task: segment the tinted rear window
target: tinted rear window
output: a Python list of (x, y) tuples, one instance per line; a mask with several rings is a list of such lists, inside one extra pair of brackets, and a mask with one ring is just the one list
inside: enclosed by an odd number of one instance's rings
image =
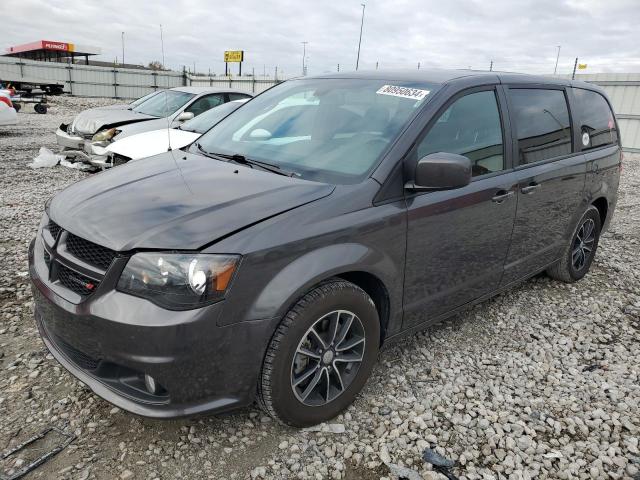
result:
[(511, 89), (510, 94), (515, 116), (518, 141), (519, 163), (524, 164), (532, 163), (566, 155), (572, 152), (570, 117), (564, 91), (548, 89)]
[(573, 91), (577, 106), (577, 119), (580, 124), (582, 145), (585, 150), (618, 143), (618, 134), (615, 123), (613, 113), (604, 97), (596, 92), (579, 88), (574, 88)]

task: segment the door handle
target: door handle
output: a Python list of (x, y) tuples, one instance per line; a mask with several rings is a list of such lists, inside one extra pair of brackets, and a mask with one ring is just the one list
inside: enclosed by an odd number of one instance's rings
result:
[(496, 195), (492, 197), (492, 201), (496, 203), (501, 203), (508, 199), (510, 197), (514, 195), (514, 191), (510, 190), (509, 191), (505, 190), (499, 190), (496, 194)]
[(522, 188), (521, 189), (521, 193), (526, 194), (530, 194), (535, 192), (541, 185), (537, 183), (532, 183), (527, 186)]

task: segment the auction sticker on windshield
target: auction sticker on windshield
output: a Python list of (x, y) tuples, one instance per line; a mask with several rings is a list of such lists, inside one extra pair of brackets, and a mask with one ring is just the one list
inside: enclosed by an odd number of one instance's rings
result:
[(384, 85), (375, 93), (382, 95), (388, 95), (405, 98), (416, 100), (421, 100), (427, 96), (430, 92), (429, 90), (425, 90), (391, 85)]

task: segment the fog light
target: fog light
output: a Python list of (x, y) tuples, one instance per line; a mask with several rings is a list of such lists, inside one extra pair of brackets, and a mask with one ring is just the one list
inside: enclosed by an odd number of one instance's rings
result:
[(154, 394), (154, 395), (158, 393), (160, 389), (155, 379), (149, 375), (145, 373), (144, 378), (145, 386), (147, 390), (150, 394)]

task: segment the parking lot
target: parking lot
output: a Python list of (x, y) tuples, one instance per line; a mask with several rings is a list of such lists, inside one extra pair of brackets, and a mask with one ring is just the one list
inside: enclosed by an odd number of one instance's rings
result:
[[(226, 415), (167, 421), (148, 420), (123, 412), (100, 399), (57, 364), (39, 338), (33, 319), (26, 250), (36, 231), (45, 201), (52, 195), (88, 174), (58, 166), (34, 170), (27, 166), (43, 146), (56, 150), (54, 129), (87, 107), (112, 103), (109, 99), (53, 98), (48, 114), (20, 113), (18, 125), (0, 128), (0, 257), (4, 263), (0, 275), (0, 451), (8, 448), (53, 425), (77, 435), (74, 443), (25, 478), (104, 479), (246, 478), (355, 479), (394, 478), (387, 464), (407, 467), (425, 479), (445, 478), (420, 459), (426, 446), (459, 463), (454, 471), (459, 479), (493, 478), (536, 479), (640, 478), (640, 155), (626, 154), (618, 203), (611, 228), (602, 238), (591, 272), (580, 282), (569, 286), (540, 275), (521, 286), (384, 350), (369, 382), (353, 406), (321, 430), (304, 431), (279, 426), (256, 407)], [(20, 465), (0, 461), (5, 470)]]

